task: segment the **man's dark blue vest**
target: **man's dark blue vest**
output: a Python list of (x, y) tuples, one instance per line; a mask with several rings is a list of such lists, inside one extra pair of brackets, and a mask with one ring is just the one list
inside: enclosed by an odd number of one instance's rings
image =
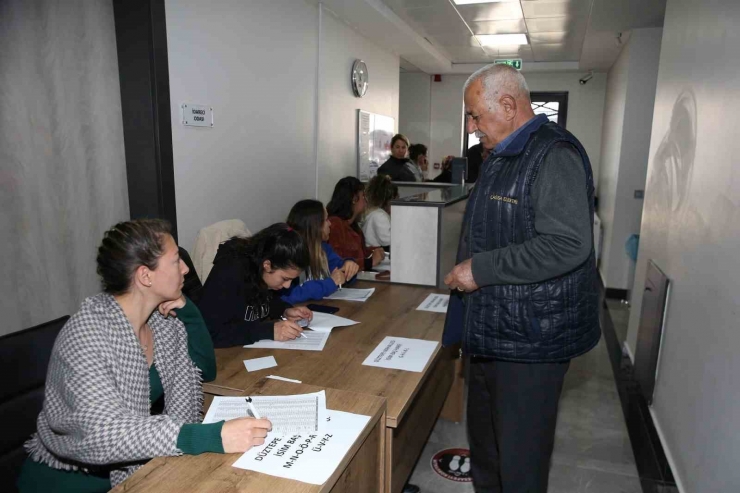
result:
[[(453, 294), (447, 316), (444, 344), (457, 342), (462, 339), (465, 354), (519, 362), (553, 362), (566, 361), (591, 349), (600, 339), (598, 311), (599, 294), (593, 244), (590, 256), (583, 264), (562, 276), (533, 284), (487, 286), (463, 296)], [(506, 247), (511, 244), (519, 244), (536, 237), (531, 190), (547, 152), (557, 143), (569, 143), (577, 149), (583, 160), (590, 213), (593, 222), (593, 176), (588, 156), (579, 141), (563, 128), (552, 122), (533, 126), (520, 134), (502, 152), (489, 156), (471, 193), (466, 210), (458, 253), (458, 263), (478, 253)]]

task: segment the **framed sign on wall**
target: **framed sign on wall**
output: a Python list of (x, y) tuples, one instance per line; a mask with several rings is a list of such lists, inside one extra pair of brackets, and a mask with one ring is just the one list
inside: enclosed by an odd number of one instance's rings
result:
[(395, 118), (376, 114), (358, 109), (358, 128), (357, 155), (358, 169), (357, 176), (362, 181), (368, 181), (377, 174), (377, 170), (390, 156), (391, 140), (395, 132)]

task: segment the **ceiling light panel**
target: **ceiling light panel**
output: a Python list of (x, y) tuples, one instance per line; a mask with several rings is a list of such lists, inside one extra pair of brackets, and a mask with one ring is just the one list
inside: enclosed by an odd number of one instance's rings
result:
[(552, 17), (569, 15), (574, 16), (588, 16), (593, 0), (522, 0), (521, 4), (525, 18)]
[(516, 46), (529, 44), (525, 34), (499, 34), (495, 35), (476, 35), (482, 46)]
[(523, 18), (522, 11), (519, 2), (501, 3), (479, 4), (474, 5), (458, 6), (457, 9), (464, 19), (468, 22), (498, 20), (519, 19)]
[(468, 25), (472, 31), (477, 34), (505, 34), (522, 33), (527, 31), (527, 27), (524, 19), (512, 19), (508, 20), (469, 22)]

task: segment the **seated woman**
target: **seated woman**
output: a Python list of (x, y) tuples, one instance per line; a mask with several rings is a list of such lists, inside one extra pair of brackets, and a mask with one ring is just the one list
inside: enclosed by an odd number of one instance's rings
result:
[(414, 175), (417, 182), (421, 182), (425, 181), (424, 177), (428, 169), (428, 165), (427, 154), (428, 150), (426, 146), (422, 144), (413, 144), (408, 149), (410, 159), (407, 164), (407, 165)]
[(398, 187), (392, 183), (388, 176), (377, 175), (369, 182), (366, 193), (369, 206), (362, 228), (367, 246), (374, 245), (379, 245), (385, 249), (389, 249), (391, 242), (391, 231), (390, 204), (391, 200), (398, 198)]
[[(245, 418), (205, 425), (200, 423), (203, 398), (200, 373), (188, 353), (188, 334), (181, 320), (169, 316), (171, 308), (182, 305), (181, 290), (187, 268), (180, 259), (167, 222), (149, 219), (120, 223), (106, 233), (98, 251), (97, 272), (101, 276), (104, 292), (86, 299), (78, 312), (69, 319), (58, 336), (50, 360), (43, 409), (37, 420), (37, 431), (25, 445), (30, 456), (24, 464), (18, 482), (19, 492), (104, 492), (122, 482), (147, 460), (154, 457), (207, 452), (227, 453), (242, 452), (262, 443), (271, 424), (268, 420)], [(150, 404), (162, 395), (167, 395), (165, 410), (159, 415), (151, 415)]]
[(410, 161), (406, 157), (409, 145), (409, 141), (403, 134), (397, 134), (391, 138), (391, 157), (378, 169), (377, 174), (390, 176), (391, 180), (396, 181), (401, 181), (412, 182), (417, 181), (413, 171), (412, 170)]
[(452, 179), (452, 172), (451, 167), (454, 156), (448, 155), (443, 159), (442, 164), (442, 172), (436, 177), (431, 181), (441, 183), (451, 183)]
[(286, 223), (295, 229), (303, 238), (308, 247), (309, 253), (309, 266), (300, 277), (300, 281), (294, 281), (292, 286), (282, 292), (281, 299), (291, 304), (320, 299), (333, 293), (343, 284), (354, 277), (359, 270), (359, 266), (351, 259), (345, 260), (338, 256), (328, 243), (331, 225), (326, 210), (320, 201), (308, 199), (297, 202), (291, 210)]
[(291, 340), (300, 336), (302, 329), (296, 322), (301, 319), (312, 320), (312, 312), (304, 307), (293, 307), (271, 293), (291, 286), (292, 281), (309, 265), (308, 249), (302, 237), (294, 229), (283, 223), (276, 223), (247, 238), (235, 237), (220, 245), (213, 263), (213, 267), (203, 288), (199, 302), (199, 307), (207, 323), (215, 348), (247, 345), (266, 338), (281, 341)]
[(385, 258), (385, 253), (379, 244), (369, 247), (365, 246), (364, 234), (358, 224), (358, 220), (362, 215), (367, 205), (363, 184), (356, 177), (345, 177), (339, 181), (335, 187), (332, 198), (327, 207), (331, 228), (328, 242), (337, 254), (344, 258), (350, 258), (365, 270), (370, 270)]

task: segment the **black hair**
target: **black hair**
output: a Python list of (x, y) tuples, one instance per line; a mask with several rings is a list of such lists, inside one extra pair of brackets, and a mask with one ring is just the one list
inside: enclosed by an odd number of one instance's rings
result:
[(296, 269), (300, 271), (305, 270), (309, 264), (309, 254), (307, 246), (301, 235), (295, 229), (284, 223), (276, 223), (267, 227), (250, 237), (234, 237), (221, 245), (214, 264), (223, 258), (236, 256), (242, 260), (242, 272), (247, 288), (247, 298), (250, 303), (264, 303), (269, 302), (271, 295), (267, 286), (262, 279), (264, 261), (269, 259), (272, 269)]
[(324, 224), (324, 207), (321, 201), (310, 199), (306, 199), (298, 202), (294, 205), (289, 213), (287, 220), (287, 224), (296, 229), (303, 238), (306, 243), (309, 253), (310, 260), (307, 272), (312, 279), (321, 279), (329, 277), (328, 260), (326, 255), (322, 247), (322, 232)]
[(340, 179), (336, 185), (331, 199), (327, 206), (327, 211), (329, 216), (336, 216), (344, 220), (350, 219), (353, 214), (353, 201), (358, 192), (364, 192), (364, 185), (355, 177), (350, 176)]
[(156, 269), (160, 258), (164, 252), (164, 245), (166, 236), (171, 234), (171, 227), (169, 222), (159, 219), (139, 219), (118, 223), (105, 233), (97, 254), (97, 272), (101, 279), (104, 292), (114, 295), (120, 295), (129, 291), (136, 269), (143, 265), (152, 270)]
[(424, 144), (414, 144), (409, 146), (408, 150), (410, 159), (415, 162), (418, 157), (422, 155), (426, 155), (428, 150)]
[(383, 209), (385, 209), (390, 201), (398, 197), (398, 186), (392, 183), (390, 176), (386, 175), (377, 175), (371, 179), (367, 187), (367, 196), (368, 202), (371, 206)]

